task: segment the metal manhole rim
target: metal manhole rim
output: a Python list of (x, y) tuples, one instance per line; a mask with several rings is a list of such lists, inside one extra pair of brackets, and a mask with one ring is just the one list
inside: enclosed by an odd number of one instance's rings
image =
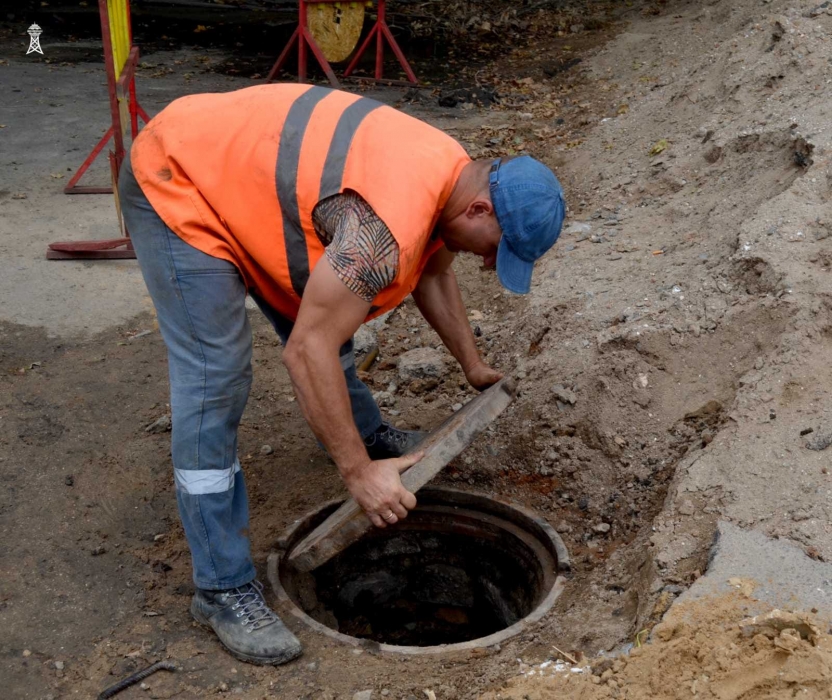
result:
[(308, 628), (347, 645), (375, 652), (399, 655), (425, 655), (448, 654), (492, 647), (518, 635), (540, 620), (550, 611), (565, 588), (570, 567), (568, 552), (561, 538), (551, 525), (536, 514), (516, 503), (480, 493), (444, 487), (433, 487), (420, 490), (419, 494), (466, 501), (468, 506), (486, 501), (501, 509), (507, 509), (535, 526), (539, 532), (533, 533), (542, 544), (544, 536), (554, 552), (557, 563), (557, 568), (552, 586), (537, 606), (527, 615), (508, 627), (483, 637), (451, 644), (428, 646), (410, 646), (386, 644), (347, 635), (330, 628), (311, 617), (290, 598), (280, 581), (279, 568), (284, 556), (297, 539), (296, 533), (324, 510), (343, 503), (343, 498), (328, 501), (312, 512), (292, 523), (278, 540), (276, 549), (269, 554), (267, 561), (267, 576), (279, 603)]

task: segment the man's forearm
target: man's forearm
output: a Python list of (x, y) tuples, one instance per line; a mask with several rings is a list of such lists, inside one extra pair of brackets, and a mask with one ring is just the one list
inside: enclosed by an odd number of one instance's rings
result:
[(347, 478), (356, 470), (364, 467), (369, 460), (366, 449), (354, 423), (349, 396), (343, 372), (339, 362), (337, 349), (333, 354), (330, 348), (323, 347), (312, 340), (295, 344), (290, 341), (284, 352), (284, 362), (288, 370), (302, 413), (318, 439), (322, 442), (335, 462), (343, 478)]
[(442, 273), (423, 278), (413, 293), (414, 300), (423, 316), (439, 335), (445, 345), (457, 360), (464, 371), (481, 360), (476, 345), (456, 278), (452, 269), (449, 267)]

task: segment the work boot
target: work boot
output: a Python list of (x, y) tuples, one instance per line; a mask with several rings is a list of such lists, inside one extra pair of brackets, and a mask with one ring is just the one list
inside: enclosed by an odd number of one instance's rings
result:
[(213, 629), (221, 642), (234, 657), (246, 662), (262, 665), (279, 665), (295, 659), (303, 652), (300, 642), (286, 627), (276, 614), (268, 607), (262, 594), (263, 585), (256, 581), (236, 588), (217, 591), (197, 589), (191, 604), (191, 612), (196, 621)]
[(426, 438), (427, 432), (404, 430), (397, 429), (384, 421), (375, 432), (364, 440), (370, 459), (374, 461), (399, 457)]

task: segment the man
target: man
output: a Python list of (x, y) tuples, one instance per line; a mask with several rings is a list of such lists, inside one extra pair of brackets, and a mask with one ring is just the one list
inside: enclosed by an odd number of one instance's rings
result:
[(420, 454), (404, 455), (422, 436), (385, 424), (368, 388), (356, 378), (351, 337), (363, 322), (391, 309), (410, 294), (475, 387), (482, 390), (502, 377), (479, 357), (451, 264), (455, 252), (473, 252), (496, 270), (503, 285), (516, 293), (528, 292), (533, 265), (557, 240), (565, 211), (561, 188), (551, 170), (528, 157), (473, 162), (456, 141), (434, 128), (375, 101), (331, 89), (289, 84), (260, 86), (225, 94), (196, 95), (176, 100), (143, 128), (121, 173), (120, 190), (123, 211), (168, 350), (171, 390), (172, 450), (178, 507), (193, 559), (196, 592), (190, 609), (197, 621), (212, 628), (229, 651), (242, 660), (263, 664), (281, 664), (301, 654), (301, 644), (266, 605), (249, 552), (247, 495), (237, 455), (237, 430), (251, 386), (251, 334), (245, 308), (246, 293), (253, 297), (285, 343), (283, 355), (303, 416), (333, 459), (349, 491), (376, 527), (393, 525), (417, 505), (415, 496), (403, 488), (399, 473), (418, 461)]

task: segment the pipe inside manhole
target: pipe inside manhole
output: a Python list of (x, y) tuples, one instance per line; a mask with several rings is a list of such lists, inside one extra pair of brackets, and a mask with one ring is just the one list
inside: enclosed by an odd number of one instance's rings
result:
[(313, 629), (347, 643), (369, 645), (382, 651), (410, 654), (425, 654), (470, 649), (497, 644), (519, 633), (548, 613), (563, 588), (569, 568), (568, 555), (560, 537), (546, 522), (521, 507), (482, 495), (445, 488), (424, 488), (418, 494), (419, 506), (394, 527), (373, 531), (312, 573), (301, 573), (288, 564), (287, 555), (310, 532), (341, 504), (332, 501), (294, 524), (279, 540), (277, 549), (269, 558), (269, 579), (279, 599), (289, 611)]

